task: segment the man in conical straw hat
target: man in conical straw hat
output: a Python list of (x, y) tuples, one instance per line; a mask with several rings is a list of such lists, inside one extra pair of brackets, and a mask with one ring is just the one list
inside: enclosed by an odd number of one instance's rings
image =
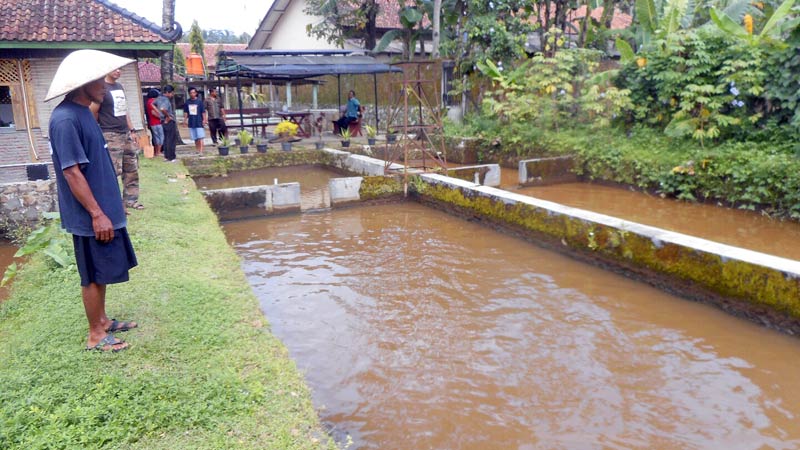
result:
[(78, 50), (68, 55), (60, 65), (48, 91), (45, 102), (65, 94), (64, 100), (53, 110), (49, 125), (50, 144), (58, 191), (58, 199), (62, 225), (73, 237), (76, 259), (82, 287), (82, 296), (89, 327), (87, 350), (110, 351), (116, 352), (128, 348), (128, 343), (115, 337), (112, 333), (125, 331), (138, 326), (135, 322), (123, 322), (108, 318), (105, 311), (106, 285), (128, 281), (128, 271), (138, 263), (126, 229), (127, 222), (114, 167), (101, 130), (88, 106), (93, 102), (101, 102), (105, 94), (105, 74), (135, 61), (104, 52), (93, 50)]

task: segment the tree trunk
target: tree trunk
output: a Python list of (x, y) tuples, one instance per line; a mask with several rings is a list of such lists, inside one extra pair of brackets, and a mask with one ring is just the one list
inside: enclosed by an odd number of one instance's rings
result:
[(365, 2), (365, 13), (366, 21), (365, 26), (364, 47), (368, 50), (372, 50), (377, 44), (377, 27), (376, 22), (378, 10), (378, 6), (376, 0), (369, 0)]
[(580, 48), (586, 48), (586, 36), (588, 32), (588, 28), (591, 16), (591, 0), (586, 0), (585, 7), (586, 5), (586, 10), (585, 15), (580, 25), (580, 30), (577, 42), (577, 46)]
[(432, 52), (431, 50), (432, 59), (437, 60), (440, 56), (439, 48), (440, 40), (441, 7), (442, 0), (434, 0), (433, 12), (432, 35)]
[[(161, 61), (161, 80), (162, 84), (171, 83), (173, 79), (173, 65), (174, 53), (172, 49), (162, 54)], [(162, 29), (165, 31), (169, 31), (173, 29), (174, 22), (175, 0), (163, 0), (162, 19)]]

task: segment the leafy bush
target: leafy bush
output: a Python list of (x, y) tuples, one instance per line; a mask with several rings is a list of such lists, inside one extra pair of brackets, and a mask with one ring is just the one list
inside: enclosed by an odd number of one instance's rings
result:
[[(70, 237), (61, 227), (60, 214), (56, 212), (48, 212), (43, 214), (43, 225), (30, 233), (14, 256), (16, 258), (24, 257), (39, 253), (45, 254), (47, 263), (59, 267), (70, 267), (74, 262), (73, 248)], [(6, 269), (0, 286), (4, 286), (15, 277), (18, 269), (16, 261)]]

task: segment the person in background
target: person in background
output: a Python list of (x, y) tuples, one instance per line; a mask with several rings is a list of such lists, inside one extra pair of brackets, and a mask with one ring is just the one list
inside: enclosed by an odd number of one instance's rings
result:
[(50, 149), (55, 173), (62, 228), (72, 234), (77, 268), (80, 276), (81, 292), (89, 328), (86, 349), (104, 352), (114, 352), (127, 349), (129, 344), (113, 335), (138, 327), (137, 322), (124, 322), (107, 318), (106, 309), (106, 285), (129, 281), (129, 270), (138, 264), (126, 227), (127, 221), (115, 170), (103, 133), (89, 107), (93, 103), (102, 103), (106, 92), (105, 74), (136, 61), (95, 50), (77, 50), (68, 55), (59, 66), (45, 98), (46, 102), (65, 94), (65, 98), (52, 112), (49, 124)]
[(145, 208), (139, 201), (138, 146), (136, 131), (133, 127), (127, 109), (127, 103), (124, 89), (118, 81), (121, 75), (121, 71), (117, 69), (105, 75), (106, 92), (101, 102), (93, 102), (90, 108), (95, 114), (105, 137), (118, 176), (121, 176), (123, 187), (122, 196), (126, 209), (130, 208), (139, 210)]
[(188, 123), (191, 139), (195, 142), (196, 150), (202, 155), (204, 150), (203, 139), (205, 138), (204, 127), (207, 123), (207, 117), (203, 101), (198, 98), (198, 90), (192, 86), (189, 90), (189, 98), (184, 105), (185, 118), (184, 119), (184, 126)]
[(171, 162), (176, 160), (177, 126), (175, 119), (175, 114), (171, 99), (174, 95), (174, 89), (172, 85), (165, 85), (162, 94), (153, 102), (162, 114), (162, 126), (164, 133), (163, 153), (166, 160)]
[(155, 89), (151, 89), (148, 91), (145, 110), (147, 111), (147, 121), (151, 131), (152, 137), (152, 143), (154, 147), (154, 157), (157, 157), (161, 155), (162, 148), (164, 141), (164, 132), (162, 124), (162, 113), (155, 104), (155, 100), (159, 97), (159, 91)]
[(344, 115), (336, 121), (339, 130), (348, 129), (350, 123), (359, 119), (359, 115), (361, 111), (361, 106), (359, 100), (357, 99), (354, 91), (350, 90), (348, 94), (348, 101)]
[(217, 137), (227, 137), (227, 127), (224, 119), (225, 115), (225, 111), (221, 99), (218, 97), (216, 88), (211, 87), (209, 90), (209, 96), (205, 100), (204, 106), (207, 114), (208, 124), (213, 144), (217, 145)]

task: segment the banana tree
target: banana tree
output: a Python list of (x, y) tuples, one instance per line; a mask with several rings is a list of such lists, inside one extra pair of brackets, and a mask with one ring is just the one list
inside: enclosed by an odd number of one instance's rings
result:
[(778, 8), (774, 10), (767, 20), (762, 29), (756, 35), (752, 27), (752, 18), (744, 17), (744, 24), (740, 24), (729, 16), (726, 12), (713, 7), (710, 11), (711, 20), (716, 24), (719, 29), (728, 34), (735, 37), (746, 41), (752, 45), (758, 45), (763, 42), (779, 40), (781, 35), (785, 30), (793, 28), (800, 23), (800, 19), (785, 20), (792, 12), (795, 0), (785, 0)]
[(383, 52), (395, 39), (401, 39), (403, 43), (403, 59), (410, 60), (414, 54), (417, 42), (421, 37), (423, 29), (422, 22), (425, 15), (423, 9), (417, 6), (406, 6), (399, 10), (399, 19), (403, 29), (394, 29), (385, 33), (372, 52)]

